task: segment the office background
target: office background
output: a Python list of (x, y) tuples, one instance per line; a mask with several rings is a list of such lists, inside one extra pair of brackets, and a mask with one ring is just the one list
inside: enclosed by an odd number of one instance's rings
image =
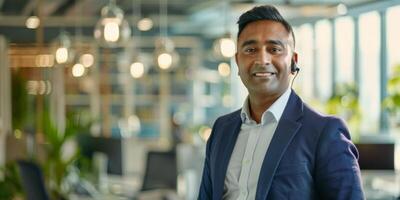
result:
[(222, 0), (45, 0), (0, 0), (0, 167), (0, 192), (15, 198), (27, 198), (40, 189), (26, 189), (30, 184), (23, 179), (32, 179), (29, 175), (36, 174), (43, 179), (45, 196), (62, 196), (70, 198), (101, 198), (112, 199), (138, 197), (152, 199), (164, 197), (175, 199), (195, 199), (204, 156), (204, 147), (214, 121), (219, 116), (241, 107), (247, 93), (239, 78), (233, 56), (237, 31), (236, 21), (241, 13), (256, 5), (274, 4), (294, 27), (300, 72), (293, 84), (294, 89), (306, 102), (321, 112), (338, 115), (346, 121), (351, 131), (352, 139), (359, 148), (367, 199), (394, 199), (400, 195), (400, 156), (396, 147), (400, 133), (400, 28), (400, 0), (275, 0)]

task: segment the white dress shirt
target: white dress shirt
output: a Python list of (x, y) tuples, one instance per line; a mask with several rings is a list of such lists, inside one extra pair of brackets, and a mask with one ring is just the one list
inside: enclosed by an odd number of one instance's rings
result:
[(259, 175), (264, 158), (270, 143), (289, 98), (291, 91), (290, 87), (263, 113), (260, 124), (257, 124), (250, 116), (248, 97), (245, 101), (241, 113), (242, 122), (241, 129), (229, 162), (224, 183), (224, 189), (223, 200), (254, 200), (256, 193)]

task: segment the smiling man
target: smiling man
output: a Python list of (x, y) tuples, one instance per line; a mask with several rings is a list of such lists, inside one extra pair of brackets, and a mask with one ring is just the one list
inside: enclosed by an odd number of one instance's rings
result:
[(213, 127), (211, 136), (207, 143), (206, 156), (202, 180), (198, 199), (249, 199), (266, 200), (297, 199), (301, 200), (316, 199), (364, 199), (361, 182), (360, 171), (357, 161), (358, 157), (358, 152), (351, 140), (348, 130), (343, 122), (336, 117), (322, 115), (309, 108), (289, 86), (293, 76), (298, 73), (300, 69), (296, 66), (298, 54), (294, 52), (295, 40), (292, 28), (288, 23), (273, 6), (258, 6), (241, 15), (238, 22), (239, 28), (237, 46), (236, 60), (239, 70), (239, 75), (249, 94), (241, 109), (217, 119)]

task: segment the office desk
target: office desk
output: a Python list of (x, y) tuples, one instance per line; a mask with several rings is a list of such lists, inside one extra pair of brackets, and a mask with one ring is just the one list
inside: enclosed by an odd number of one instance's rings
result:
[(395, 199), (400, 196), (400, 172), (392, 170), (363, 170), (361, 171), (364, 190), (367, 200), (386, 200)]

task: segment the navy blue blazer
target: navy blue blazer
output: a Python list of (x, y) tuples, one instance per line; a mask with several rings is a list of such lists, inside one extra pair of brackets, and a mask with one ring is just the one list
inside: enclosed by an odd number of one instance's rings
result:
[[(304, 200), (321, 199), (325, 200), (334, 199), (353, 200), (364, 199), (360, 171), (357, 160), (358, 153), (356, 148), (350, 139), (349, 132), (342, 120), (335, 117), (322, 115), (312, 110), (292, 91), (287, 105), (279, 122), (264, 159), (259, 177), (256, 195), (256, 200), (274, 200), (293, 199)], [(205, 200), (211, 199), (216, 200), (222, 199), (224, 187), (224, 182), (228, 164), (242, 123), (239, 110), (216, 119), (211, 136), (207, 143), (206, 156), (198, 200)]]

